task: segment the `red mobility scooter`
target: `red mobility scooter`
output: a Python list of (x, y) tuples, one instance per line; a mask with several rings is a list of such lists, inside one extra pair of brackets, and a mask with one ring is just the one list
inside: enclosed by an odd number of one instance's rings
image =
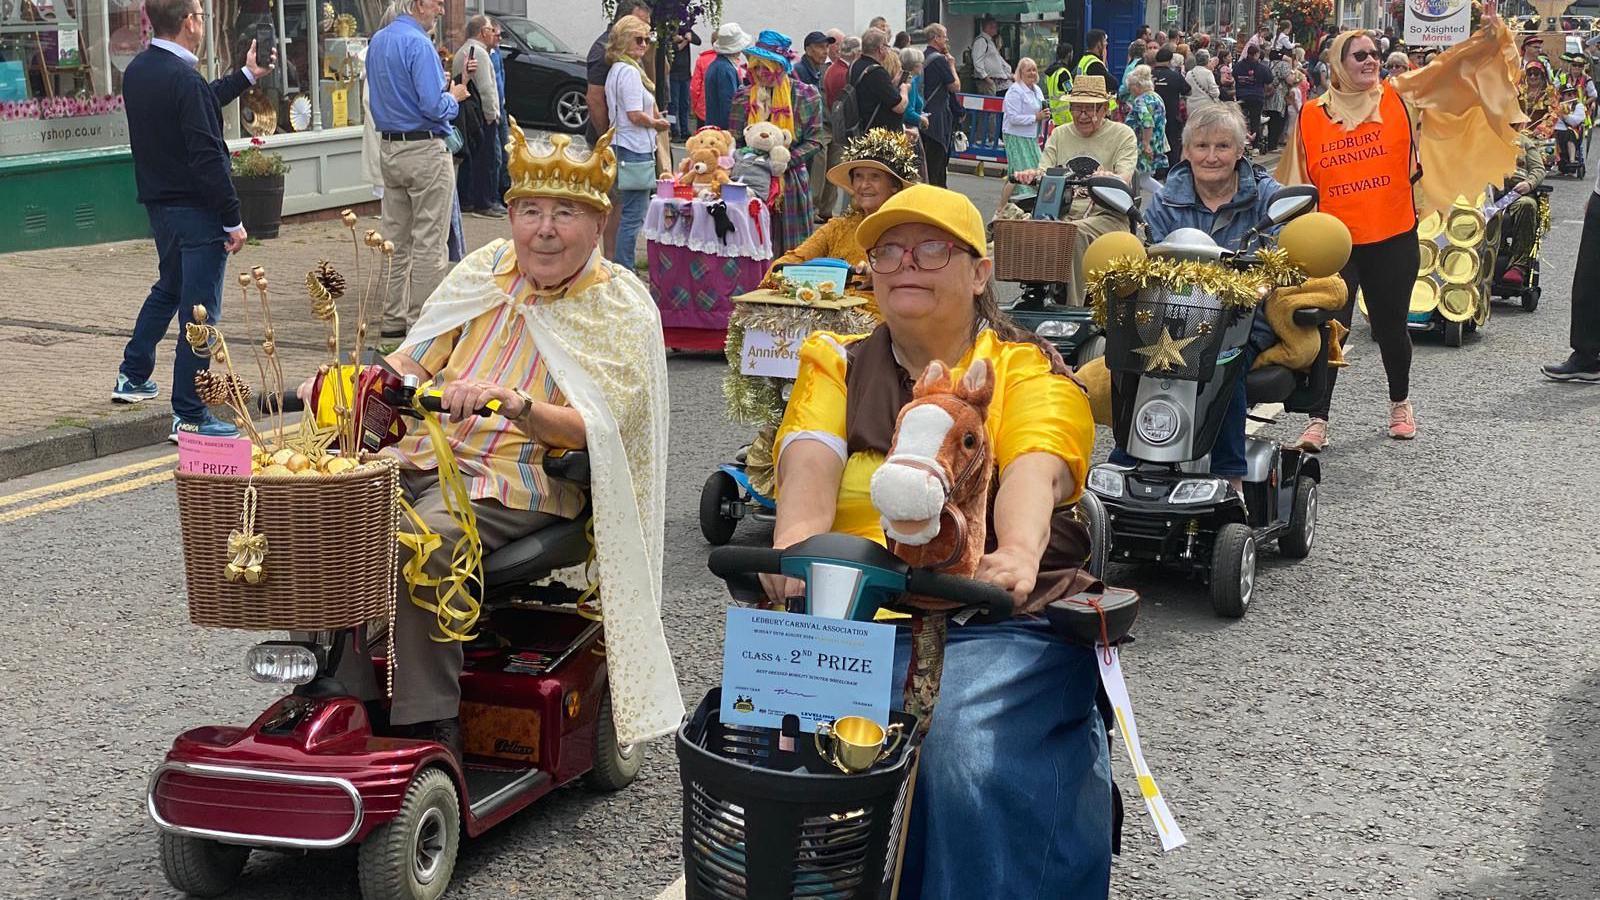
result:
[[(180, 734), (148, 782), (147, 811), (159, 829), (162, 866), (171, 885), (194, 896), (220, 896), (236, 881), (253, 847), (308, 851), (359, 845), (360, 890), (367, 900), (436, 900), (449, 886), (462, 833), (474, 838), (556, 788), (584, 776), (591, 787), (611, 792), (631, 784), (639, 771), (642, 751), (619, 743), (612, 719), (605, 660), (599, 647), (602, 625), (578, 612), (576, 590), (532, 584), (555, 570), (583, 563), (590, 553), (585, 516), (516, 541), (485, 556), (480, 636), (465, 648), (461, 711), (464, 763), (439, 742), (383, 735), (384, 705), (362, 703), (332, 676), (347, 645), (368, 653), (382, 685), (387, 663), (382, 641), (373, 641), (364, 628), (324, 632), (260, 644), (246, 653), (246, 670), (257, 681), (295, 686), (247, 726), (205, 725)], [(588, 461), (582, 452), (569, 452), (544, 463), (551, 475), (588, 484)], [(411, 380), (385, 396), (399, 412), (410, 410), (417, 386)], [(420, 405), (437, 410), (437, 403), (423, 395)]]

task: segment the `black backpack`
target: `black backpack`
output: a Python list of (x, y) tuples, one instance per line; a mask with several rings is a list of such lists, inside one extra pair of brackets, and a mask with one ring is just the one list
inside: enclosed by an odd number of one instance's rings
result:
[(468, 78), (466, 82), (468, 90), (468, 97), (458, 103), (458, 114), (452, 123), (462, 136), (462, 147), (454, 156), (459, 159), (463, 159), (476, 152), (482, 140), (482, 132), (484, 124), (484, 111), (479, 92), (474, 82)]
[(832, 127), (834, 141), (848, 141), (866, 132), (868, 123), (860, 114), (859, 101), (856, 91), (856, 85), (872, 67), (866, 66), (854, 79), (850, 79), (835, 100), (829, 112), (829, 121)]

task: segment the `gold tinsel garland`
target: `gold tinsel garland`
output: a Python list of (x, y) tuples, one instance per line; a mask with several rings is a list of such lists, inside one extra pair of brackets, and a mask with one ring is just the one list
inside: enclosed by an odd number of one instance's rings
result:
[(781, 421), (786, 404), (782, 393), (789, 380), (784, 378), (745, 375), (740, 371), (745, 330), (750, 329), (780, 333), (809, 332), (815, 330), (826, 330), (841, 334), (867, 334), (878, 325), (878, 321), (861, 307), (830, 309), (785, 306), (772, 304), (738, 303), (730, 319), (725, 346), (725, 355), (730, 367), (723, 384), (728, 419), (732, 422), (756, 427), (775, 426)]
[(1198, 288), (1217, 297), (1225, 305), (1252, 308), (1273, 288), (1298, 286), (1307, 279), (1305, 272), (1290, 262), (1286, 250), (1275, 248), (1258, 252), (1258, 264), (1243, 272), (1214, 263), (1167, 257), (1117, 258), (1103, 269), (1090, 272), (1087, 288), (1094, 305), (1094, 321), (1103, 326), (1106, 321), (1108, 292), (1120, 296), (1128, 296), (1148, 287), (1161, 286), (1176, 289)]

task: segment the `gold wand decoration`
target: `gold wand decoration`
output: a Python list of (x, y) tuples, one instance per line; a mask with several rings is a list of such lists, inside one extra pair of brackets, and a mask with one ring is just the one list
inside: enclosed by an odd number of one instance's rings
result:
[[(219, 391), (216, 384), (217, 379), (208, 372), (196, 373), (196, 392), (225, 401), (235, 414), (238, 424), (243, 427), (258, 446), (265, 443), (253, 424), (249, 410), (246, 384), (234, 370), (224, 337), (219, 329), (208, 323), (208, 313), (203, 305), (197, 304), (191, 308), (192, 321), (184, 326), (185, 339), (197, 355), (223, 363), (227, 374), (222, 378), (223, 388)], [(226, 396), (217, 398), (218, 392)]]
[[(273, 371), (274, 383), (276, 444), (274, 450), (281, 450), (285, 445), (284, 431), (283, 402), (284, 380), (281, 365), (276, 353), (275, 330), (271, 314), (268, 296), (269, 284), (264, 268), (260, 266), (254, 266), (250, 273), (252, 281), (257, 289), (264, 319), (264, 338), (262, 344), (262, 352), (266, 356)], [(240, 284), (244, 286), (244, 279), (241, 274)]]
[[(249, 305), (249, 297), (248, 290), (253, 282), (253, 276), (247, 272), (241, 272), (236, 279), (241, 289), (243, 304), (239, 307), (245, 330), (250, 331), (251, 327), (247, 312)], [(262, 357), (256, 346), (252, 342), (251, 347), (252, 357), (257, 367), (260, 381), (261, 390), (266, 391), (269, 382), (266, 372), (266, 364), (262, 362)], [(270, 453), (274, 448), (264, 448), (257, 448), (257, 454)], [(264, 406), (263, 411), (264, 415), (270, 416), (270, 410)], [(281, 441), (281, 432), (278, 439)]]
[(345, 294), (346, 280), (325, 259), (307, 274), (305, 282), (313, 317), (327, 325), (327, 347), (332, 359), (335, 423), (336, 432), (346, 453), (354, 454), (356, 445), (351, 414), (352, 398), (347, 396), (345, 381), (340, 371), (339, 332), (339, 321), (336, 301)]

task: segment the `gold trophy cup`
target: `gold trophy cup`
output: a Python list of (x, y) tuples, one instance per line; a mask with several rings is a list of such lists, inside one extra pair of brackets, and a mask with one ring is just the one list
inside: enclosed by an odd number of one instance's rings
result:
[(814, 739), (818, 753), (845, 774), (856, 774), (866, 771), (894, 752), (903, 738), (903, 726), (899, 723), (891, 724), (887, 730), (872, 720), (861, 716), (845, 716), (828, 723), (819, 723)]

